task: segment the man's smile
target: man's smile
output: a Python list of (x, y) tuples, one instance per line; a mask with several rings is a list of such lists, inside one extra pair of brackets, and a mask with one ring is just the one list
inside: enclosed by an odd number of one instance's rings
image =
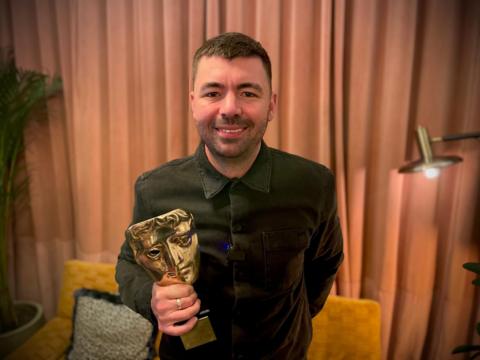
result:
[(236, 126), (232, 127), (233, 126), (227, 127), (222, 127), (216, 127), (214, 128), (218, 134), (220, 136), (224, 138), (237, 138), (241, 136), (245, 131), (248, 127), (240, 127)]

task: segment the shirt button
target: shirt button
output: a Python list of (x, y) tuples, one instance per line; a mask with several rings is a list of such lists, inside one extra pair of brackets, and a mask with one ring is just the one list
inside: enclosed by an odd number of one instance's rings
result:
[(235, 224), (234, 226), (233, 224), (232, 231), (234, 233), (238, 233), (243, 231), (243, 226), (240, 224)]

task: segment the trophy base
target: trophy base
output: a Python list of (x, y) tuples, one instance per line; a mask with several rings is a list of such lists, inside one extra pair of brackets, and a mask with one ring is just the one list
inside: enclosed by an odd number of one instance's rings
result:
[(199, 318), (195, 326), (192, 330), (185, 334), (180, 336), (185, 349), (188, 350), (195, 347), (217, 340), (211, 324), (210, 320), (207, 315), (203, 317)]

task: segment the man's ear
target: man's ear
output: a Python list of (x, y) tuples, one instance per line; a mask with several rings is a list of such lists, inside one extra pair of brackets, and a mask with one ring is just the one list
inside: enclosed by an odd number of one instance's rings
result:
[(277, 94), (273, 92), (272, 92), (270, 101), (269, 105), (268, 116), (268, 121), (271, 121), (273, 118), (277, 108)]
[(193, 106), (194, 96), (195, 98), (194, 94), (194, 91), (192, 90), (189, 94), (189, 99), (191, 112), (193, 113)]

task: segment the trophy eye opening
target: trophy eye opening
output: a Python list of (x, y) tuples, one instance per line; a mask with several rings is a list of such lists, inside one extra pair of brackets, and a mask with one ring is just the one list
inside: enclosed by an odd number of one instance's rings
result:
[(176, 238), (171, 239), (173, 240), (172, 242), (177, 245), (181, 247), (188, 247), (191, 245), (192, 241), (192, 235), (189, 233), (174, 237)]
[(151, 249), (147, 252), (147, 256), (152, 259), (158, 259), (160, 257), (161, 253), (162, 252), (158, 249), (155, 248)]

